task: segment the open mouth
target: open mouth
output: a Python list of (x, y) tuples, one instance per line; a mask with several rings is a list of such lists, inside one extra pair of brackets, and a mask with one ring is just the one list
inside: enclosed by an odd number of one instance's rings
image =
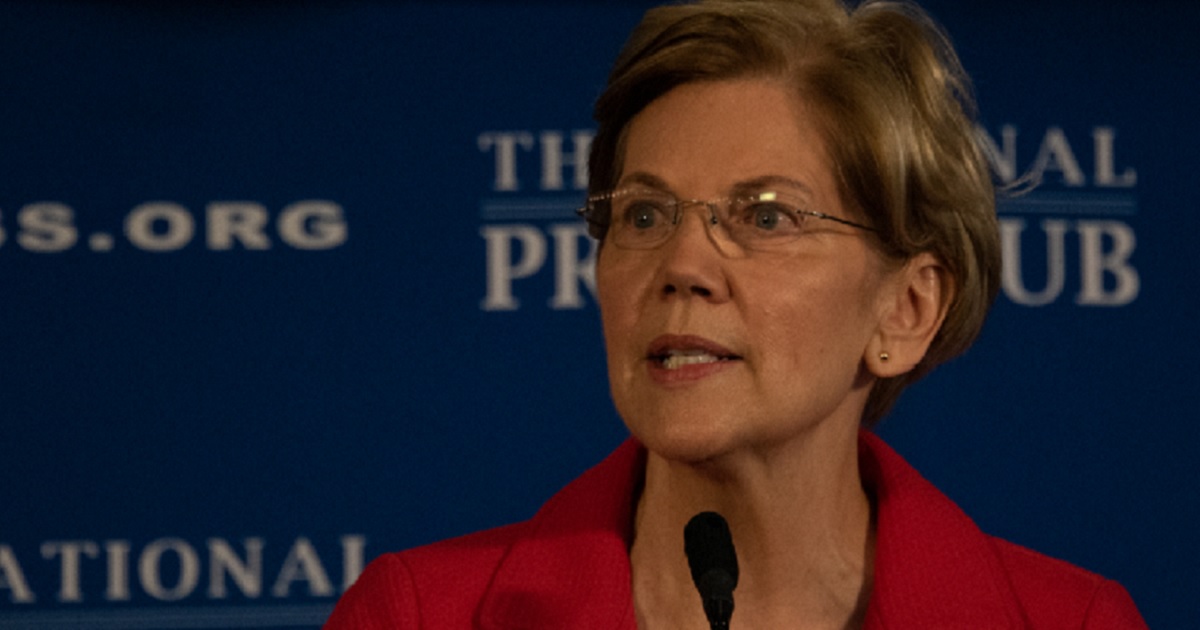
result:
[(695, 350), (693, 351), (670, 351), (663, 355), (658, 355), (650, 358), (656, 361), (665, 369), (672, 370), (691, 365), (714, 363), (721, 361), (735, 360), (736, 356), (718, 356), (702, 351)]
[(701, 365), (742, 359), (741, 357), (718, 345), (703, 339), (692, 337), (679, 337), (665, 336), (655, 340), (651, 347), (647, 357), (650, 361), (667, 370), (675, 370), (688, 366)]

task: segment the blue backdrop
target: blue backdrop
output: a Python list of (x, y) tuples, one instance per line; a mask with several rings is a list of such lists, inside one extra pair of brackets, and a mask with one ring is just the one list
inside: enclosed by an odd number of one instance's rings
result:
[[(591, 108), (617, 50), (646, 2), (114, 2), (0, 2), (0, 556), (0, 628), (219, 628), (317, 626), (364, 563), (381, 553), (527, 517), (552, 493), (618, 444), (626, 433), (611, 408), (588, 262), (592, 249), (570, 212), (580, 201)], [(1196, 342), (1200, 195), (1197, 191), (1200, 5), (1181, 2), (936, 2), (925, 4), (947, 27), (977, 85), (985, 133), (1001, 178), (1039, 172), (1042, 186), (1001, 206), (1006, 249), (1004, 290), (976, 347), (908, 392), (880, 433), (988, 530), (1124, 582), (1153, 628), (1197, 627), (1197, 493), (1200, 483)]]

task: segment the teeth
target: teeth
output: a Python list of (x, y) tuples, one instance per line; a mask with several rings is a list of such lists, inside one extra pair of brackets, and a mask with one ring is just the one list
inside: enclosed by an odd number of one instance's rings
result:
[(688, 365), (711, 363), (719, 361), (719, 358), (710, 354), (701, 352), (699, 353), (679, 354), (672, 352), (662, 360), (663, 367), (669, 370), (673, 370)]

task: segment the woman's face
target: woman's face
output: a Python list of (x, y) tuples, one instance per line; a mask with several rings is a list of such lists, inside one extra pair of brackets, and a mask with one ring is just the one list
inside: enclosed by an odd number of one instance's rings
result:
[[(630, 430), (652, 451), (676, 460), (697, 461), (743, 448), (770, 447), (829, 422), (855, 428), (872, 382), (862, 360), (882, 317), (887, 273), (880, 256), (869, 247), (865, 232), (828, 220), (810, 219), (801, 238), (770, 254), (743, 250), (706, 227), (707, 209), (699, 204), (688, 206), (673, 235), (654, 249), (623, 249), (606, 242), (597, 262), (597, 280), (613, 399)], [(810, 209), (852, 220), (840, 203), (830, 162), (812, 116), (782, 85), (762, 79), (683, 84), (653, 102), (629, 123), (619, 188), (631, 182), (650, 182), (682, 199), (716, 199), (764, 178), (785, 178), (804, 186)]]

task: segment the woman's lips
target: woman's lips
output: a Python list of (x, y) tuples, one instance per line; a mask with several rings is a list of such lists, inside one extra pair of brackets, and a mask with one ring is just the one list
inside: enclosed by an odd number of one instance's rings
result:
[(650, 374), (654, 381), (664, 384), (678, 383), (698, 380), (720, 371), (731, 365), (734, 361), (740, 361), (742, 357), (721, 345), (705, 338), (692, 335), (661, 335), (650, 343), (646, 356)]

